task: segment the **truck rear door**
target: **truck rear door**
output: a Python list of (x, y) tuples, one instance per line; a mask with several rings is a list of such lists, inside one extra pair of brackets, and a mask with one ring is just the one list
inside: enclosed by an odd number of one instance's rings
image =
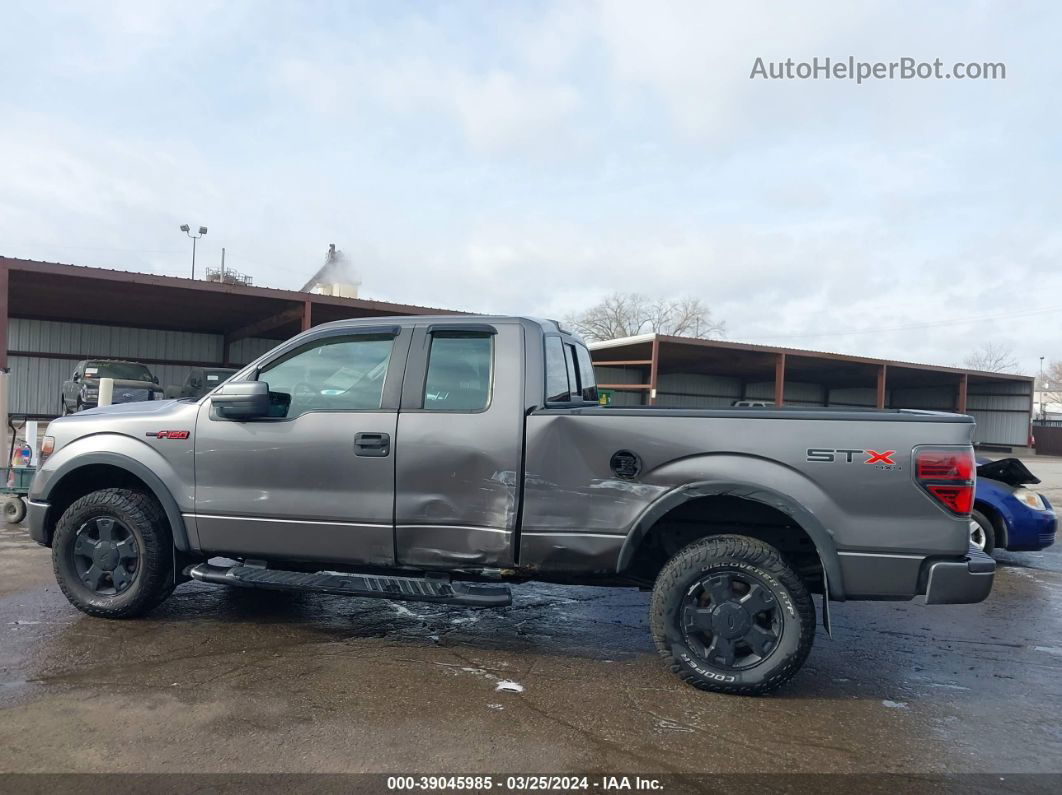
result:
[(524, 370), (523, 329), (518, 323), (477, 323), (443, 322), (417, 328), (410, 349), (398, 422), (396, 457), (396, 547), (397, 563), (425, 568), (457, 566), (504, 566), (513, 564), (522, 455)]

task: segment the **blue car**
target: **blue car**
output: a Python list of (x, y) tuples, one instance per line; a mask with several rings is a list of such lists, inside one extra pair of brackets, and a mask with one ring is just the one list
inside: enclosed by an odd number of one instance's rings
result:
[(1047, 498), (1027, 486), (1041, 483), (1018, 458), (1010, 458), (993, 461), (985, 458), (978, 458), (975, 502), (971, 517), (971, 543), (989, 554), (995, 549), (1018, 551), (1031, 551), (1040, 550), (1054, 543), (1057, 525), (1056, 514)]

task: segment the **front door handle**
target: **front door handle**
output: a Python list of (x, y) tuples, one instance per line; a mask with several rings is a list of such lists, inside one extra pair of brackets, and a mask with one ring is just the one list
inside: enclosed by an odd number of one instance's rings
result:
[(388, 455), (390, 451), (390, 438), (389, 434), (383, 433), (364, 432), (355, 434), (354, 447), (356, 455), (366, 457), (384, 457)]

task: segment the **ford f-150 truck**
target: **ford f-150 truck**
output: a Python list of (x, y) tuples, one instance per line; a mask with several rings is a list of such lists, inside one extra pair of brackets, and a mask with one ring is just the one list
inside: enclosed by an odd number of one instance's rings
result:
[(487, 607), (510, 605), (510, 584), (534, 580), (651, 589), (650, 624), (656, 647), (676, 675), (705, 690), (762, 694), (788, 680), (806, 660), (817, 624), (812, 594), (821, 594), (827, 631), (830, 600), (908, 600), (923, 594), (927, 603), (977, 603), (990, 592), (995, 563), (969, 545), (974, 479), (973, 420), (966, 416), (934, 412), (784, 408), (696, 410), (600, 407), (587, 347), (555, 322), (513, 317), (444, 316), (352, 320), (320, 325), (276, 347), (202, 398), (110, 406), (59, 419), (49, 426), (44, 460), (30, 490), (30, 529), (35, 540), (51, 547), (56, 579), (72, 604), (94, 617), (125, 618), (151, 610), (187, 579), (234, 586), (309, 591)]

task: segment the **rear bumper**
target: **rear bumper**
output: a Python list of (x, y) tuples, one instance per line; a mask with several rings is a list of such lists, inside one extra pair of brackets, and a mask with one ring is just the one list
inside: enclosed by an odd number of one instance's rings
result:
[(48, 545), (48, 541), (46, 527), (46, 519), (49, 507), (48, 503), (27, 499), (27, 516), (26, 520), (31, 538), (39, 544), (44, 545)]
[(971, 546), (965, 558), (961, 560), (931, 560), (924, 563), (927, 574), (925, 595), (927, 604), (963, 604), (981, 602), (987, 597), (991, 590), (996, 566), (995, 561), (985, 553)]

